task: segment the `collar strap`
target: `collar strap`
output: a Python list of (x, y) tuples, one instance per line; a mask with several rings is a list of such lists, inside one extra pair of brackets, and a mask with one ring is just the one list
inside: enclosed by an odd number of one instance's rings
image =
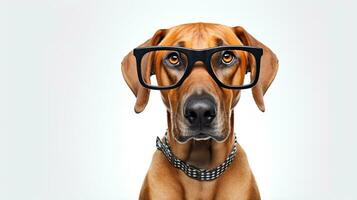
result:
[(156, 145), (157, 149), (158, 149), (163, 152), (163, 153), (167, 159), (174, 167), (179, 169), (185, 173), (188, 176), (194, 179), (201, 181), (208, 181), (213, 180), (217, 178), (227, 169), (234, 159), (236, 155), (237, 149), (237, 141), (236, 136), (234, 136), (234, 140), (235, 140), (232, 150), (224, 162), (217, 167), (212, 169), (201, 169), (194, 166), (186, 163), (175, 156), (171, 150), (167, 142), (167, 133), (166, 133), (163, 141), (162, 142), (158, 136), (156, 140)]

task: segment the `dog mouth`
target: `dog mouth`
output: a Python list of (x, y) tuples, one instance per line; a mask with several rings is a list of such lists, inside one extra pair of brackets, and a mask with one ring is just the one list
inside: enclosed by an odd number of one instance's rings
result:
[(207, 141), (212, 139), (218, 142), (222, 142), (225, 139), (224, 136), (220, 136), (215, 134), (206, 133), (202, 132), (198, 132), (197, 134), (187, 135), (179, 135), (176, 139), (181, 143), (185, 143), (191, 140), (200, 141)]

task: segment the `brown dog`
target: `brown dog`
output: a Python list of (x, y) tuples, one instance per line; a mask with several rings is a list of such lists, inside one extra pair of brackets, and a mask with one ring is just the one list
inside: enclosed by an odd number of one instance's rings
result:
[[(234, 146), (233, 109), (240, 97), (240, 90), (226, 89), (219, 87), (202, 65), (202, 62), (196, 62), (191, 72), (182, 85), (174, 89), (161, 90), (162, 98), (167, 110), (168, 131), (167, 136), (168, 144), (176, 157), (189, 164), (200, 168), (209, 169), (214, 168), (224, 162)], [(200, 181), (189, 177), (169, 163), (162, 151), (157, 150), (154, 154), (152, 162), (143, 184), (140, 195), (140, 199), (239, 199), (261, 199), (253, 174), (250, 169), (246, 155), (242, 148), (238, 145), (235, 159), (225, 172), (216, 179), (209, 181)], [(217, 46), (219, 42), (225, 45), (236, 45), (255, 46), (263, 49), (259, 81), (252, 89), (254, 100), (261, 111), (265, 110), (263, 96), (272, 82), (277, 72), (278, 66), (278, 60), (274, 53), (267, 47), (257, 40), (241, 27), (231, 27), (215, 24), (198, 23), (180, 25), (169, 29), (158, 30), (153, 37), (140, 46), (180, 46), (195, 49), (203, 49)], [(190, 129), (185, 120), (184, 108), (188, 100), (210, 107), (216, 107), (215, 120), (216, 124), (212, 125), (217, 138), (224, 138), (219, 142), (211, 138), (204, 140), (183, 140), (188, 137), (186, 130)], [(137, 98), (135, 106), (135, 112), (139, 113), (143, 111), (149, 99), (149, 89), (144, 88), (138, 80), (136, 61), (131, 51), (124, 59), (122, 63), (122, 70), (125, 80)], [(150, 60), (144, 60), (152, 75), (158, 70), (160, 63), (154, 63)], [(243, 79), (245, 74), (245, 70), (237, 70), (237, 76)], [(249, 69), (253, 63), (247, 63), (245, 67)], [(156, 74), (158, 81), (164, 78)], [(194, 134), (195, 130), (188, 133)]]

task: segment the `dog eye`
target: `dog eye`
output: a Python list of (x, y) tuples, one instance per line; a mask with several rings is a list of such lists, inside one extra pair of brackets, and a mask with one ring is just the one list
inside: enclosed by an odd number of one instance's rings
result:
[(175, 66), (181, 65), (180, 64), (180, 57), (178, 53), (174, 52), (172, 53), (171, 53), (167, 56), (166, 60), (168, 61), (170, 65)]
[(226, 51), (222, 53), (222, 55), (221, 59), (222, 63), (228, 65), (232, 64), (236, 57), (235, 56), (233, 53), (234, 52), (228, 51)]

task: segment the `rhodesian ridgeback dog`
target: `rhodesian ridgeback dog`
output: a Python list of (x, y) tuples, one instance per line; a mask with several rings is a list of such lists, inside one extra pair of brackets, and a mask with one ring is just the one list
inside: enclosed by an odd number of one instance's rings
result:
[[(168, 127), (165, 139), (171, 152), (177, 159), (181, 160), (183, 164), (173, 164), (160, 148), (154, 153), (151, 165), (142, 186), (139, 199), (166, 199), (170, 200), (181, 199), (226, 199), (253, 200), (260, 199), (259, 191), (253, 174), (251, 170), (245, 153), (241, 146), (235, 142), (234, 127), (234, 108), (240, 98), (240, 90), (230, 89), (220, 87), (204, 67), (204, 63), (199, 61), (194, 63), (188, 76), (179, 87), (161, 91), (162, 100), (167, 109), (167, 121)], [(159, 46), (176, 46), (193, 49), (205, 49), (223, 45), (252, 46), (261, 48), (263, 53), (261, 59), (259, 80), (251, 89), (256, 104), (261, 111), (265, 111), (263, 97), (275, 77), (278, 67), (278, 60), (275, 54), (266, 46), (257, 40), (242, 27), (229, 27), (224, 25), (205, 23), (193, 23), (176, 26), (169, 29), (159, 29), (152, 38), (138, 47)], [(142, 85), (139, 80), (137, 70), (137, 63), (134, 55), (131, 51), (122, 61), (122, 72), (126, 82), (136, 97), (136, 101), (134, 109), (136, 113), (142, 112), (148, 103), (150, 90)], [(193, 166), (200, 169), (212, 169), (226, 162), (227, 158), (234, 153), (235, 159), (229, 161), (224, 172), (219, 171), (212, 172), (215, 177), (206, 180), (204, 175), (202, 180), (195, 179), (188, 168), (185, 173), (182, 166)], [(171, 81), (159, 70), (163, 62), (154, 62), (155, 55), (144, 59), (146, 73), (144, 79), (154, 74), (158, 82)], [(236, 70), (234, 76), (242, 82), (247, 71), (254, 75), (254, 62), (244, 61), (249, 59), (242, 56), (242, 70)], [(171, 63), (177, 63), (178, 56), (169, 58)], [(231, 59), (228, 54), (223, 60)]]

